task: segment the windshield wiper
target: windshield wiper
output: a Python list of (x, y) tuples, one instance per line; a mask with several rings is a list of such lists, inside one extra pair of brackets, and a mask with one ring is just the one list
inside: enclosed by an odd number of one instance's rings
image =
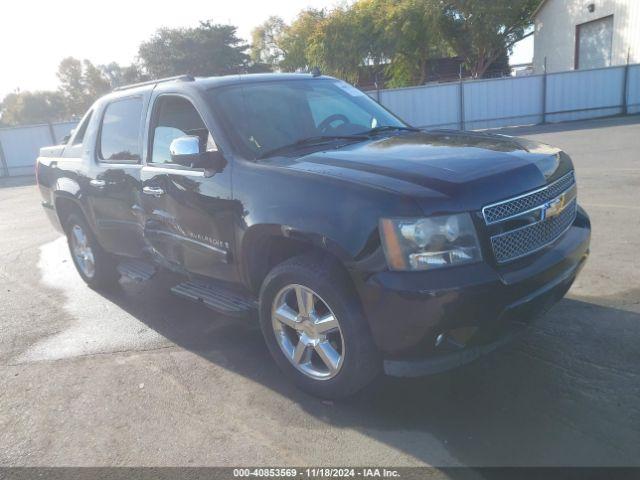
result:
[(309, 146), (319, 145), (337, 140), (368, 140), (369, 136), (362, 135), (333, 135), (317, 136), (301, 139), (291, 144), (289, 144), (272, 149), (262, 153), (258, 158), (261, 159), (286, 151), (302, 147)]
[(376, 127), (364, 132), (361, 132), (360, 135), (373, 135), (381, 132), (390, 131), (404, 131), (419, 132), (420, 130), (419, 128), (400, 126), (386, 125)]

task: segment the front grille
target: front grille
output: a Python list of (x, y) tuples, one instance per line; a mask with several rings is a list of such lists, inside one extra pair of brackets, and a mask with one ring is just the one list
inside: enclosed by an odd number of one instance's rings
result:
[(503, 263), (517, 259), (533, 253), (550, 244), (562, 235), (571, 225), (575, 219), (577, 212), (577, 192), (574, 173), (570, 172), (555, 182), (545, 187), (523, 195), (484, 207), (482, 211), (486, 224), (496, 233), (489, 238), (497, 263)]
[(577, 209), (577, 201), (574, 199), (559, 215), (542, 221), (501, 234), (495, 236), (491, 238), (491, 243), (497, 262), (502, 263), (516, 259), (535, 252), (552, 242), (566, 231), (573, 222), (575, 218)]
[(555, 198), (575, 184), (575, 179), (574, 172), (572, 171), (548, 186), (518, 197), (484, 207), (483, 212), (485, 220), (488, 225), (499, 222), (535, 208)]

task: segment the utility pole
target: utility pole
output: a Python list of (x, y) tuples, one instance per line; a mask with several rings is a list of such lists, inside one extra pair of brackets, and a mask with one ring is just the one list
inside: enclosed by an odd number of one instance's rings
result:
[(464, 96), (463, 73), (462, 74), (463, 67), (461, 63), (459, 66), (459, 122), (460, 130), (465, 130), (465, 111), (464, 113), (465, 107)]
[(628, 80), (629, 74), (630, 52), (630, 46), (628, 50), (625, 68), (623, 77), (622, 98), (622, 114), (627, 116), (628, 112)]
[(543, 70), (542, 91), (542, 124), (546, 124), (546, 111), (547, 89), (547, 58), (545, 55), (544, 60)]
[(0, 143), (0, 177), (9, 176), (9, 171), (7, 161), (5, 157), (1, 142)]

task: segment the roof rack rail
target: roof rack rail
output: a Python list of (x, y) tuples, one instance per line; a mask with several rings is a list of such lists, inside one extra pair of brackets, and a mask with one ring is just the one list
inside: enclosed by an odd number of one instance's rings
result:
[(157, 84), (172, 81), (195, 81), (194, 77), (191, 75), (180, 75), (176, 76), (146, 81), (117, 87), (112, 91), (120, 91), (138, 87)]

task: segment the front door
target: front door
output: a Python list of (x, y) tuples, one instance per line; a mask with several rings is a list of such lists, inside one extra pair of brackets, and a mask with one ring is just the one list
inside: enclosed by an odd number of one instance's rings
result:
[(231, 198), (231, 170), (228, 165), (218, 172), (187, 168), (172, 163), (169, 148), (171, 141), (179, 137), (196, 135), (201, 138), (201, 150), (216, 148), (211, 134), (191, 101), (181, 96), (164, 94), (158, 97), (154, 106), (149, 129), (150, 143), (148, 161), (141, 171), (141, 203), (145, 212), (142, 220), (145, 239), (152, 247), (152, 251), (164, 261), (190, 273), (228, 280), (235, 280), (236, 273), (232, 259), (232, 247), (234, 243), (233, 223), (235, 204)]

